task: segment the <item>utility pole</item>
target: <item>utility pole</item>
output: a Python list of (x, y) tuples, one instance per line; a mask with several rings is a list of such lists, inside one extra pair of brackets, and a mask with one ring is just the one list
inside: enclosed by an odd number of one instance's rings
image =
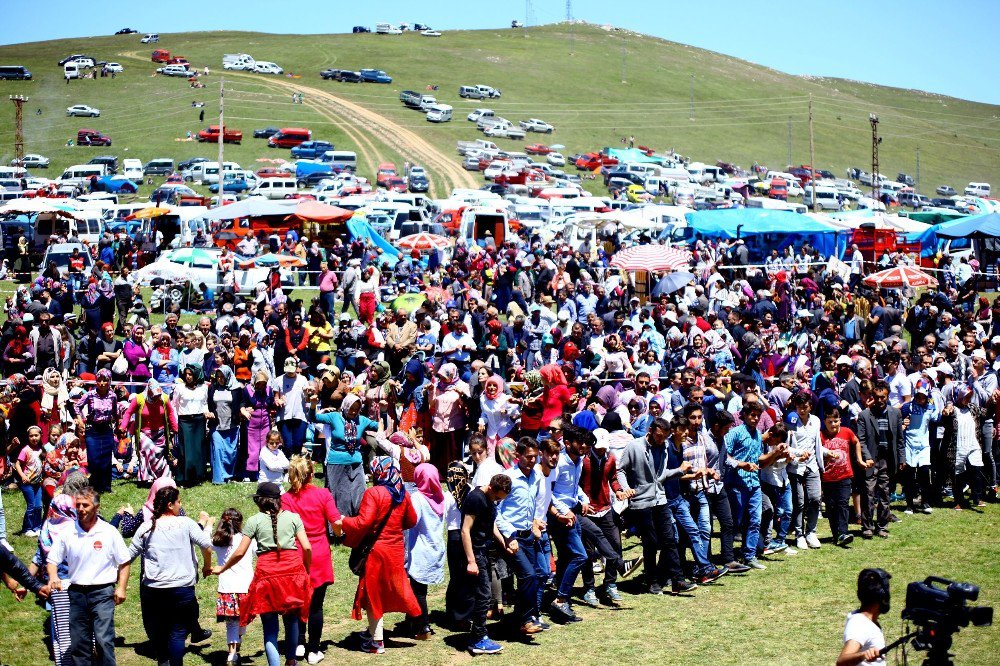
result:
[(881, 140), (878, 135), (878, 129), (879, 119), (874, 113), (869, 116), (872, 133), (872, 198), (878, 202), (880, 198), (879, 156), (879, 147)]
[(694, 99), (694, 89), (695, 77), (692, 73), (690, 76), (690, 120), (695, 120)]
[(919, 189), (920, 179), (920, 150), (918, 147), (916, 150), (916, 162), (915, 185), (915, 189)]
[(14, 103), (15, 109), (15, 124), (14, 149), (15, 163), (19, 166), (23, 167), (24, 151), (23, 121), (23, 104), (29, 99), (21, 95), (11, 95), (10, 100)]
[(816, 176), (814, 144), (813, 119), (813, 115), (812, 94), (810, 92), (808, 108), (809, 132), (810, 158), (810, 180), (812, 195), (812, 204), (811, 209), (815, 211), (817, 209), (816, 186)]
[(624, 39), (622, 40), (621, 55), (621, 83), (625, 84), (627, 81), (626, 73), (627, 63), (627, 52), (626, 45)]
[(793, 158), (792, 153), (792, 118), (789, 116), (787, 126), (787, 163), (788, 167), (791, 167)]
[(566, 10), (566, 16), (567, 28), (569, 32), (569, 36), (570, 46), (569, 55), (573, 55), (575, 51), (575, 36), (572, 27), (572, 0), (566, 0), (565, 6)]
[(220, 94), (219, 117), (218, 154), (218, 164), (219, 168), (218, 175), (218, 191), (220, 206), (223, 199), (224, 175), (224, 164), (223, 160), (224, 146), (224, 79), (220, 77)]

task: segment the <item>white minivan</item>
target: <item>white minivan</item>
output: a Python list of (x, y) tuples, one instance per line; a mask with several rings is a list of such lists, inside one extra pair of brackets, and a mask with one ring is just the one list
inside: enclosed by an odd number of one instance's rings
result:
[(64, 64), (64, 79), (79, 79), (81, 74), (81, 67), (77, 61), (71, 61)]
[(126, 178), (137, 182), (141, 182), (144, 176), (143, 165), (140, 159), (132, 158), (127, 158), (123, 160), (123, 174)]
[(262, 178), (257, 184), (249, 193), (252, 196), (263, 196), (269, 199), (284, 199), (291, 195), (296, 193), (297, 189), (296, 179), (291, 177), (273, 177), (271, 178)]
[(963, 194), (967, 196), (987, 197), (991, 197), (991, 186), (989, 183), (979, 182), (970, 182), (964, 190)]
[(147, 33), (141, 38), (140, 42), (145, 44), (148, 43), (156, 43), (160, 40), (158, 34), (154, 33)]
[[(842, 207), (841, 194), (836, 188), (827, 186), (816, 186), (815, 190), (816, 198), (816, 203), (822, 210), (840, 210)], [(803, 204), (813, 209), (813, 188), (808, 185), (804, 188), (803, 199)]]
[(426, 119), (430, 122), (442, 123), (451, 121), (453, 108), (449, 105), (441, 104), (436, 104), (432, 105), (429, 105), (426, 110)]

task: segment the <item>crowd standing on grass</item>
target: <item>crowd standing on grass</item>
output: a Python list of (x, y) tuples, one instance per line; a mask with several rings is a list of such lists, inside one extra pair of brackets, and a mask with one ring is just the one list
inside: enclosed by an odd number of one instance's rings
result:
[[(38, 541), (30, 570), (3, 552), (4, 578), (19, 597), (30, 590), (49, 600), (48, 642), (56, 664), (114, 663), (114, 610), (128, 595), (130, 562), (141, 559), (139, 598), (151, 649), (159, 663), (182, 663), (186, 638), (205, 640), (194, 586), (217, 584), (216, 618), (225, 625), (229, 663), (240, 662), (244, 627), (260, 616), (268, 664), (281, 664), (280, 629), (283, 624), (285, 665), (322, 660), (325, 591), (335, 581), (330, 549), (351, 548), (350, 571), (337, 574), (358, 582), (351, 618), (368, 621), (354, 645), (367, 653), (385, 652), (385, 613), (406, 614), (394, 634), (434, 641), (436, 623), (467, 634), (471, 654), (497, 654), (509, 635), (534, 636), (585, 619), (578, 607), (617, 606), (626, 594), (691, 594), (725, 575), (753, 575), (787, 556), (814, 557), (813, 550), (851, 547), (854, 539), (890, 538), (892, 524), (940, 509), (974, 511), (997, 498), (1000, 298), (990, 304), (960, 283), (932, 292), (867, 290), (861, 278), (870, 270), (855, 246), (848, 273), (840, 273), (805, 246), (750, 267), (743, 241), (696, 244), (690, 282), (651, 298), (635, 275), (609, 268), (607, 247), (589, 254), (530, 238), (468, 246), (459, 241), (450, 260), (414, 253), (385, 270), (370, 245), (336, 243), (324, 249), (296, 237), (283, 242), (314, 257), (314, 298), (292, 299), (276, 280), (261, 286), (249, 301), (223, 288), (194, 324), (182, 324), (176, 310), (156, 322), (115, 249), (69, 286), (45, 274), (10, 297), (0, 339), (6, 381), (0, 400), (0, 477), (22, 490), (27, 508), (18, 533)], [(257, 483), (252, 503), (192, 519), (181, 504), (185, 489), (208, 483)], [(116, 481), (151, 488), (142, 511), (106, 507)], [(416, 283), (428, 294), (406, 310), (381, 302), (381, 284)], [(434, 623), (427, 592), (448, 573), (443, 619)], [(637, 537), (639, 550), (622, 548), (627, 537)], [(1, 509), (0, 538), (9, 546)]]

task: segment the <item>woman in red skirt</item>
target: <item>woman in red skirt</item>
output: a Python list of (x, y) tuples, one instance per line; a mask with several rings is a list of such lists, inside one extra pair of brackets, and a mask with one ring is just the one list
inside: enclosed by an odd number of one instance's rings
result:
[(333, 524), (335, 533), (343, 534), (345, 544), (355, 549), (372, 534), (375, 539), (359, 581), (352, 613), (353, 619), (361, 620), (363, 608), (368, 618), (368, 630), (362, 633), (362, 650), (374, 654), (384, 653), (383, 629), (383, 615), (387, 612), (402, 612), (412, 619), (421, 616), (420, 606), (412, 591), (404, 565), (405, 555), (403, 532), (416, 524), (417, 516), (408, 494), (404, 490), (399, 471), (389, 456), (375, 458), (371, 467), (374, 486), (365, 490), (357, 517), (345, 517)]
[[(259, 614), (262, 620), (266, 657), (269, 666), (279, 666), (280, 654), (277, 648), (279, 615), (283, 618), (286, 637), (286, 666), (297, 666), (295, 654), (298, 643), (299, 623), (308, 620), (312, 589), (309, 573), (312, 549), (299, 514), (281, 510), (281, 488), (275, 483), (259, 483), (253, 499), (260, 511), (244, 523), (242, 533), (247, 537), (223, 565), (212, 568), (215, 575), (221, 574), (239, 562), (247, 552), (251, 539), (257, 543), (257, 566), (248, 593), (240, 605), (240, 626), (246, 626)], [(302, 555), (296, 552), (296, 545)]]

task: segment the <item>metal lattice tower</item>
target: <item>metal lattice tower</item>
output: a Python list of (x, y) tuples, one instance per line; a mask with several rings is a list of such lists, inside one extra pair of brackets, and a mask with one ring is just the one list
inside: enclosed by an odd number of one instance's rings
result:
[(878, 135), (878, 128), (879, 118), (873, 114), (869, 116), (872, 132), (872, 198), (877, 201), (880, 200), (879, 156), (879, 144), (882, 142)]
[(14, 103), (15, 111), (14, 158), (19, 165), (23, 165), (24, 153), (23, 118), (23, 105), (28, 99), (22, 95), (11, 95), (10, 100)]
[(566, 0), (566, 21), (568, 22), (572, 21), (573, 17), (572, 12), (572, 0)]

